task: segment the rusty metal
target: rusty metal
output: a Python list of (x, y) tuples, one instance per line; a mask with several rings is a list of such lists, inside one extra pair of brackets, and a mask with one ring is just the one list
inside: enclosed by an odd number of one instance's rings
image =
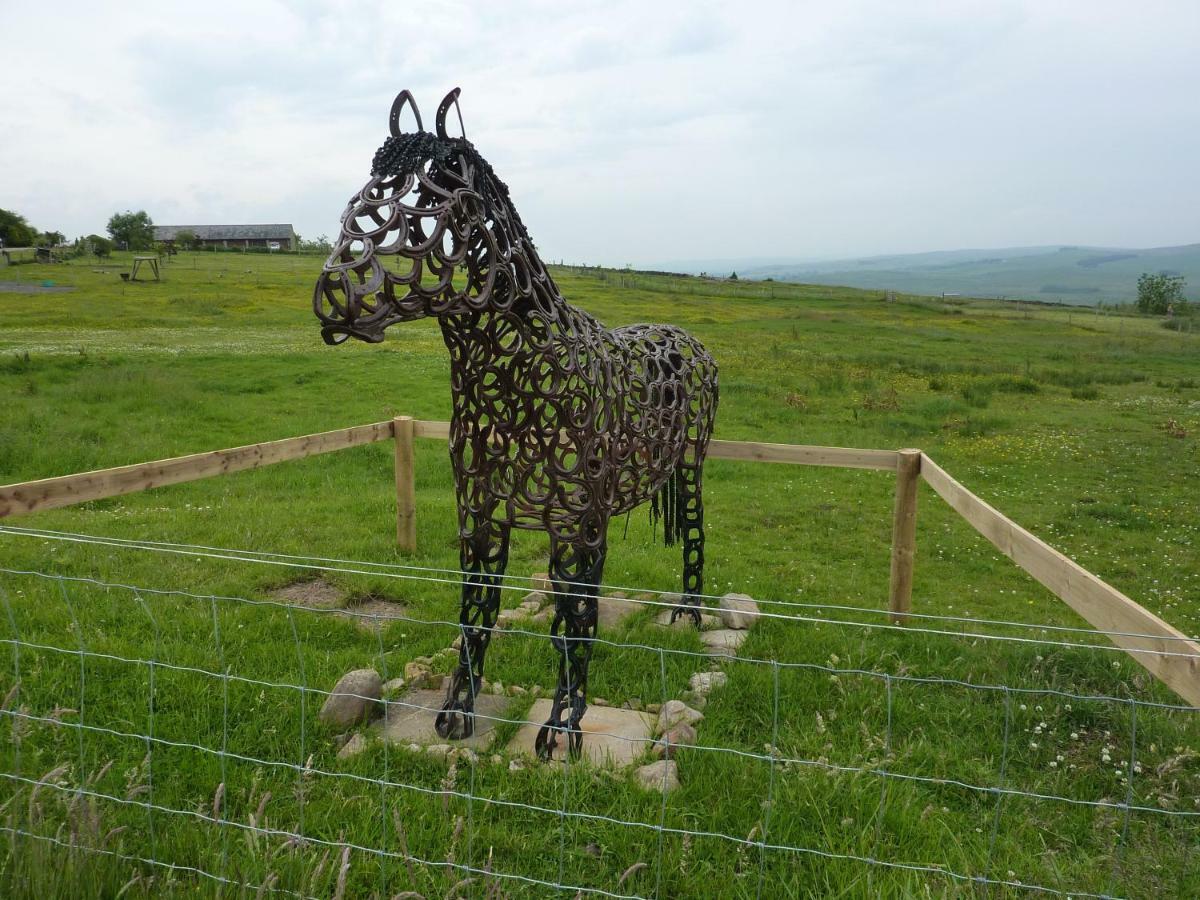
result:
[[(537, 738), (538, 753), (549, 757), (563, 732), (573, 755), (580, 752), (589, 660), (597, 624), (597, 586), (602, 578), (610, 518), (651, 501), (652, 515), (663, 520), (666, 542), (683, 544), (683, 601), (671, 615), (688, 614), (698, 626), (703, 579), (702, 467), (718, 402), (717, 364), (701, 344), (679, 327), (641, 324), (609, 329), (564, 299), (542, 262), (502, 182), (465, 136), (447, 135), (446, 120), (452, 106), (462, 124), (456, 88), (438, 106), (434, 133), (425, 132), (413, 96), (405, 90), (396, 98), (388, 118), (391, 135), (375, 155), (370, 179), (351, 199), (342, 217), (340, 237), (317, 282), (313, 302), (326, 342), (382, 341), (384, 330), (393, 323), (436, 317), (451, 358), (452, 414), (449, 452), (455, 475), (463, 577), (460, 661), (436, 725), (442, 737), (468, 737), (492, 627), (496, 620), (511, 528), (544, 530), (550, 535), (550, 575), (557, 603), (550, 636), (560, 660), (552, 713)], [(418, 130), (403, 132), (399, 121), (411, 110)]]

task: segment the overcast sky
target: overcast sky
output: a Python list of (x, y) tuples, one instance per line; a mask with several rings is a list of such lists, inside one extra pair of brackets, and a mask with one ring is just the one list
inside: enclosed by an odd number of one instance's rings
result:
[(415, 93), (429, 127), (443, 93), (459, 85), (467, 135), (504, 178), (535, 241), (548, 259), (621, 265), (721, 258), (820, 258), (940, 249), (1064, 243), (1143, 247), (1200, 241), (1200, 2), (922, 2), (718, 3), (600, 2), (378, 3), (55, 3), (52, 7), (1, 0), (3, 75), (0, 90), (0, 207), (21, 211), (37, 228), (101, 234), (112, 211), (145, 208), (159, 225), (291, 222), (303, 236), (335, 235), (343, 204), (365, 182), (395, 94), (405, 86)]

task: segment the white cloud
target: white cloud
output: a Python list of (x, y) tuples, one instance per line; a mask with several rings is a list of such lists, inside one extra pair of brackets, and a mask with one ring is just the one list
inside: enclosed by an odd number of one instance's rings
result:
[(554, 3), (525, 1), (500, 4), (123, 4), (56, 4), (53, 17), (29, 5), (5, 10), (8, 83), (0, 95), (0, 206), (20, 210), (37, 226), (78, 234), (101, 231), (113, 210), (144, 207), (160, 222), (291, 221), (302, 234), (332, 233), (346, 198), (364, 181), (396, 90), (413, 88), (429, 120), (443, 91), (460, 84), (467, 133), (505, 179), (538, 244), (549, 258), (620, 264), (735, 256), (806, 257), (1045, 242), (1145, 245), (1195, 241), (1200, 120), (1193, 94), (1200, 77), (1200, 8), (1193, 2), (1093, 3)]

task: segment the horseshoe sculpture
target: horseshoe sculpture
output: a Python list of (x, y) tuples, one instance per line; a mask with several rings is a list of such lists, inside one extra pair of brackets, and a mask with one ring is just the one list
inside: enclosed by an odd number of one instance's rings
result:
[[(545, 530), (550, 538), (549, 570), (556, 602), (551, 637), (559, 665), (551, 716), (538, 734), (537, 751), (546, 759), (564, 733), (573, 756), (581, 750), (587, 681), (610, 518), (649, 501), (654, 516), (663, 518), (666, 543), (683, 542), (683, 599), (670, 618), (686, 613), (698, 626), (704, 549), (702, 468), (718, 402), (717, 365), (699, 341), (674, 326), (641, 324), (609, 329), (565, 300), (542, 263), (503, 183), (466, 137), (449, 137), (445, 122), (452, 106), (462, 127), (456, 88), (438, 106), (434, 133), (426, 133), (412, 93), (401, 91), (389, 112), (390, 135), (375, 155), (369, 180), (351, 199), (341, 219), (340, 237), (315, 285), (314, 309), (329, 345), (352, 338), (380, 343), (388, 326), (425, 317), (436, 317), (450, 355), (453, 405), (449, 447), (455, 478), (463, 578), (460, 659), (436, 723), (439, 734), (450, 739), (469, 736), (486, 653), (498, 612), (511, 528)], [(418, 130), (405, 133), (399, 123), (409, 110)]]

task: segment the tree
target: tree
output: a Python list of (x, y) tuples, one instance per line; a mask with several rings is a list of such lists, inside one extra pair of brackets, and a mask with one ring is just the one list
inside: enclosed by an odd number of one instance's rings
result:
[(107, 225), (107, 230), (113, 240), (130, 250), (142, 250), (149, 249), (153, 242), (153, 223), (151, 218), (143, 209), (135, 213), (130, 211), (113, 214)]
[(327, 235), (322, 234), (313, 240), (307, 240), (297, 237), (297, 247), (300, 252), (313, 252), (327, 254), (332, 251), (332, 245)]
[(1139, 277), (1137, 284), (1137, 298), (1136, 305), (1139, 311), (1163, 316), (1171, 309), (1180, 313), (1188, 302), (1183, 292), (1186, 282), (1183, 276), (1161, 273), (1156, 274), (1144, 273)]
[(56, 247), (64, 243), (65, 237), (61, 232), (53, 231), (48, 231), (41, 234), (40, 242), (51, 247)]
[(729, 277), (729, 280), (734, 281), (738, 280), (738, 276), (736, 272), (737, 271), (733, 271)]
[(113, 247), (112, 242), (106, 238), (94, 234), (88, 236), (85, 240), (90, 246), (90, 252), (96, 256), (98, 260), (111, 255)]
[(6, 247), (27, 247), (36, 243), (37, 233), (27, 222), (24, 217), (16, 212), (0, 209), (0, 239)]
[(181, 229), (176, 232), (175, 239), (176, 245), (189, 250), (195, 249), (199, 239), (195, 232), (190, 229)]

